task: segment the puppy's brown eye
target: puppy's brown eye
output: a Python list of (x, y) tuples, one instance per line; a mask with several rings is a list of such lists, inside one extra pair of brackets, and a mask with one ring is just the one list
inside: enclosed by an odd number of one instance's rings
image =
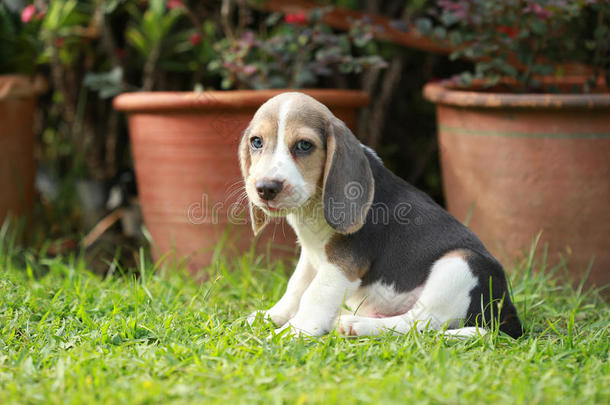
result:
[(314, 145), (310, 142), (306, 140), (300, 140), (295, 144), (294, 148), (294, 152), (297, 153), (303, 154), (307, 153), (312, 150)]
[(250, 139), (250, 143), (253, 149), (261, 149), (263, 146), (263, 142), (262, 138), (258, 137), (253, 137)]

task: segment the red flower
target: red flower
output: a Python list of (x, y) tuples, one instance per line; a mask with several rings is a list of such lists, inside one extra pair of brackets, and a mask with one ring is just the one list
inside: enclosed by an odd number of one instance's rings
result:
[(511, 38), (513, 38), (513, 39), (517, 36), (519, 32), (516, 28), (508, 26), (499, 26), (497, 27), (496, 28), (496, 32), (505, 34)]
[(294, 14), (288, 13), (290, 14), (286, 14), (284, 19), (286, 23), (292, 24), (305, 25), (307, 22), (307, 15), (304, 11), (300, 11)]
[(123, 59), (125, 56), (126, 52), (124, 48), (117, 48), (115, 52), (115, 55), (117, 59)]
[(170, 10), (178, 8), (183, 8), (184, 6), (183, 2), (180, 0), (168, 0), (166, 3), (166, 8)]
[(64, 44), (65, 43), (65, 39), (61, 37), (57, 37), (55, 41), (55, 45), (57, 48), (61, 48)]
[(23, 23), (27, 23), (31, 21), (32, 18), (36, 12), (36, 9), (34, 5), (29, 5), (23, 9), (21, 15), (21, 20)]
[(191, 45), (195, 46), (201, 42), (202, 38), (202, 36), (198, 33), (194, 33), (190, 35), (189, 39), (188, 39), (191, 44)]

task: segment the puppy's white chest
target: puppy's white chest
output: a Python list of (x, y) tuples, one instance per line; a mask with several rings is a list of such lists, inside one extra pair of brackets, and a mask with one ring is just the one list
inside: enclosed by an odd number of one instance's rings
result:
[(299, 243), (311, 265), (316, 269), (327, 263), (327, 257), (325, 248), (333, 232), (325, 222), (317, 221), (314, 220), (307, 223), (300, 222), (300, 218), (289, 214), (287, 217), (289, 223), (293, 228), (297, 234)]
[(394, 286), (377, 282), (366, 286), (358, 288), (346, 302), (347, 306), (353, 311), (357, 311), (358, 315), (370, 317), (388, 317), (406, 313), (413, 307), (419, 298), (423, 289), (423, 285), (408, 292), (397, 292)]

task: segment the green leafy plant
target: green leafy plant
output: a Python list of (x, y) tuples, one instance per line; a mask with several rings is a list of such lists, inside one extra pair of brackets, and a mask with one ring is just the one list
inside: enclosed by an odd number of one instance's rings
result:
[(87, 41), (94, 35), (89, 24), (92, 18), (91, 5), (83, 4), (75, 0), (52, 0), (42, 9), (37, 8), (33, 3), (21, 8), (9, 8), (8, 3), (0, 3), (0, 40), (3, 44), (0, 48), (0, 71), (7, 73), (14, 73), (33, 74), (40, 66), (54, 62), (69, 65), (81, 59), (87, 51), (88, 45)]
[(579, 72), (587, 74), (588, 79), (580, 91), (590, 92), (605, 74), (607, 83), (610, 83), (610, 2), (603, 0), (508, 0), (492, 1), (470, 0), (438, 0), (430, 13), (438, 23), (435, 27), (428, 19), (422, 19), (417, 26), (439, 39), (450, 41), (456, 48), (450, 58), (467, 58), (475, 61), (474, 72), (465, 72), (459, 77), (462, 84), (469, 84), (474, 79), (484, 79), (488, 85), (494, 85), (507, 76), (517, 82), (517, 90), (531, 92), (542, 91), (541, 78), (552, 76), (560, 77), (567, 74), (566, 68), (579, 66)]
[(91, 11), (89, 5), (81, 4), (75, 0), (55, 0), (50, 2), (41, 26), (40, 39), (44, 42), (45, 46), (44, 51), (39, 60), (42, 62), (48, 62), (56, 58), (56, 62), (61, 63), (67, 66), (72, 65), (81, 59), (88, 51), (88, 41), (95, 35), (93, 28), (90, 24), (92, 19)]
[(316, 85), (320, 77), (329, 76), (337, 71), (344, 74), (359, 73), (366, 67), (386, 67), (386, 62), (376, 54), (371, 27), (360, 21), (355, 21), (348, 33), (336, 33), (320, 21), (324, 11), (318, 10), (308, 15), (301, 13), (283, 15), (276, 13), (269, 15), (259, 33), (246, 28), (241, 35), (225, 38), (217, 43), (215, 47), (219, 57), (208, 64), (208, 68), (222, 77), (221, 88), (250, 88), (254, 89), (269, 88), (299, 88)]
[[(103, 10), (107, 21), (117, 15), (126, 14), (127, 22), (123, 37), (118, 40), (125, 43), (125, 47), (115, 49), (115, 62), (113, 67), (106, 66), (106, 71), (88, 72), (84, 84), (89, 88), (97, 92), (103, 98), (111, 97), (127, 89), (153, 90), (156, 85), (165, 78), (167, 72), (187, 73), (193, 75), (193, 83), (198, 83), (204, 74), (204, 67), (214, 55), (212, 44), (216, 36), (216, 24), (210, 19), (200, 20), (184, 1), (176, 0), (152, 0), (143, 5), (142, 2), (131, 0), (119, 3), (113, 2)], [(141, 82), (126, 84), (127, 78), (141, 78)], [(125, 58), (126, 53), (131, 58)]]
[(0, 6), (0, 52), (0, 73), (17, 73), (30, 74), (34, 72), (36, 65), (34, 61), (38, 60), (38, 57), (42, 50), (43, 44), (38, 38), (39, 31), (42, 23), (43, 14), (38, 14), (37, 10), (32, 6), (21, 10), (14, 8), (9, 8), (9, 4), (2, 2)]
[(167, 2), (163, 0), (151, 0), (148, 4), (148, 8), (142, 13), (135, 3), (130, 4), (129, 9), (133, 22), (125, 33), (127, 41), (137, 52), (143, 63), (143, 80), (142, 87), (146, 90), (151, 90), (153, 86), (153, 73), (159, 64), (169, 70), (180, 69), (181, 65), (173, 60), (174, 55), (190, 50), (190, 46), (185, 46), (188, 42), (187, 32), (175, 30), (175, 26), (184, 13), (185, 8), (181, 2)]

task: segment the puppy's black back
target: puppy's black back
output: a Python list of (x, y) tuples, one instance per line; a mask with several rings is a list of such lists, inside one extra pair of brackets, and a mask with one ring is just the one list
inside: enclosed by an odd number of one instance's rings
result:
[(499, 262), (490, 254), (476, 235), (436, 203), (427, 195), (393, 174), (383, 165), (373, 153), (365, 149), (374, 177), (375, 191), (373, 204), (367, 215), (365, 225), (358, 231), (352, 234), (339, 236), (334, 242), (339, 250), (349, 251), (359, 265), (369, 269), (362, 277), (362, 285), (380, 282), (393, 286), (399, 292), (407, 292), (423, 284), (429, 275), (434, 262), (447, 253), (457, 250), (465, 250), (467, 261), (479, 283), (472, 291), (467, 323), (473, 325), (478, 322), (479, 326), (490, 323), (492, 313), (498, 319), (498, 301), (503, 300), (500, 317), (500, 329), (515, 338), (522, 334), (521, 324), (509, 296), (505, 274)]

